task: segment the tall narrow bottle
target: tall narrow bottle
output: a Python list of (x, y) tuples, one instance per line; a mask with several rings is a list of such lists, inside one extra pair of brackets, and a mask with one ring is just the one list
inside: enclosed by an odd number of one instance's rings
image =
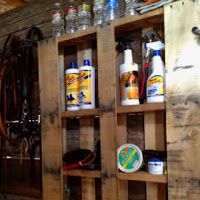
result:
[(86, 29), (91, 26), (91, 8), (88, 2), (87, 4), (87, 1), (84, 1), (79, 5), (78, 12), (78, 30), (82, 30)]
[(119, 17), (119, 1), (117, 0), (106, 0), (106, 12), (105, 16), (106, 15), (105, 19), (106, 21), (110, 21), (115, 19)]
[(164, 64), (161, 58), (160, 54), (160, 50), (153, 50), (152, 67), (152, 73), (149, 77), (147, 81), (147, 103), (165, 102), (165, 77)]
[(128, 42), (127, 40), (126, 43), (124, 45), (124, 63), (120, 65), (120, 89), (121, 105), (138, 105), (139, 103), (139, 96), (138, 77), (138, 64), (137, 64), (133, 62), (132, 51), (129, 40)]
[(137, 14), (136, 10), (135, 9), (137, 4), (136, 0), (125, 0), (126, 4), (125, 13), (126, 16)]
[(101, 24), (103, 24), (105, 20), (105, 0), (93, 0), (93, 5), (94, 21), (94, 26)]
[(75, 33), (73, 32), (77, 31), (77, 21), (78, 17), (77, 15), (77, 11), (76, 7), (72, 4), (67, 8), (67, 13), (65, 17), (66, 23), (66, 33)]
[(54, 4), (52, 15), (52, 35), (54, 38), (62, 35), (65, 34), (64, 25), (64, 12), (61, 7), (61, 4), (57, 2), (57, 3)]

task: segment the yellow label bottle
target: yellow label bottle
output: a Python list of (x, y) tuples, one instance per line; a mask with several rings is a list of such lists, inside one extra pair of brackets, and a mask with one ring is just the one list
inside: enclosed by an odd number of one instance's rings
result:
[(70, 64), (70, 68), (65, 71), (66, 89), (66, 98), (67, 110), (79, 110), (79, 76), (79, 69), (78, 71), (76, 63), (72, 62)]
[(79, 68), (80, 73), (79, 84), (79, 95), (80, 105), (80, 109), (94, 109), (95, 107), (95, 69), (92, 65), (91, 67), (90, 64), (89, 60), (85, 59), (87, 60), (84, 60), (84, 65), (80, 67)]

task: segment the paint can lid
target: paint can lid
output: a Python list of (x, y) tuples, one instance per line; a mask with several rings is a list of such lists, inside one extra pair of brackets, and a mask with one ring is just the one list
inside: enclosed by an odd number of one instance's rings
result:
[(125, 144), (121, 146), (120, 146), (117, 151), (118, 165), (118, 167), (121, 171), (129, 173), (130, 172), (134, 172), (138, 170), (139, 170), (143, 163), (143, 157), (142, 152), (139, 148), (139, 147), (133, 144)]

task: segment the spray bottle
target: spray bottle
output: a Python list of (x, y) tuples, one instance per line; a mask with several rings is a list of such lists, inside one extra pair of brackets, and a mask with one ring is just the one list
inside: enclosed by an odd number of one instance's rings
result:
[(133, 59), (131, 45), (130, 40), (125, 40), (124, 42), (123, 40), (124, 48), (124, 63), (120, 65), (120, 91), (121, 101), (121, 105), (138, 105), (139, 103), (139, 96), (138, 77), (138, 64), (134, 63), (133, 64)]
[(147, 103), (165, 102), (165, 73), (164, 64), (161, 57), (161, 50), (164, 49), (164, 45), (161, 41), (157, 41), (155, 42), (147, 43), (147, 48), (149, 48), (153, 50), (152, 65), (152, 72), (148, 79), (147, 80), (147, 86), (146, 90), (147, 94)]

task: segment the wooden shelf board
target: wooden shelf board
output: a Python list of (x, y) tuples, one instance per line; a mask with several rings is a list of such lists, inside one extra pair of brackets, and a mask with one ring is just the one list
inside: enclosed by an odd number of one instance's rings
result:
[(165, 175), (153, 175), (146, 172), (140, 171), (132, 173), (125, 173), (119, 172), (118, 174), (118, 178), (121, 180), (128, 180), (141, 181), (148, 182), (163, 183), (167, 183), (167, 176)]
[(96, 35), (96, 27), (91, 27), (85, 30), (81, 30), (76, 32), (72, 34), (66, 34), (57, 38), (57, 42), (59, 47), (64, 46), (68, 46), (80, 43), (85, 42), (88, 40), (90, 40), (95, 39)]
[(112, 22), (117, 32), (119, 31), (122, 32), (127, 32), (127, 30), (133, 30), (133, 29), (142, 27), (146, 26), (150, 26), (152, 24), (161, 23), (164, 21), (163, 14), (164, 16), (164, 11), (162, 7), (157, 9), (156, 9), (152, 11), (142, 14), (143, 15), (137, 14), (132, 16), (128, 16), (117, 19)]
[(147, 104), (148, 103), (144, 104), (137, 105), (133, 106), (135, 105), (125, 106), (118, 106), (117, 109), (117, 113), (131, 113), (144, 112), (157, 111), (161, 110), (165, 110), (165, 103), (151, 103)]
[(96, 178), (100, 178), (101, 176), (101, 172), (97, 170), (86, 170), (74, 169), (72, 170), (67, 170), (63, 172), (63, 175), (66, 176), (70, 176), (85, 177)]
[(62, 112), (61, 114), (61, 118), (65, 119), (63, 118), (77, 117), (92, 116), (99, 116), (100, 112), (100, 110), (98, 109), (85, 109), (83, 110), (74, 111), (70, 111)]

